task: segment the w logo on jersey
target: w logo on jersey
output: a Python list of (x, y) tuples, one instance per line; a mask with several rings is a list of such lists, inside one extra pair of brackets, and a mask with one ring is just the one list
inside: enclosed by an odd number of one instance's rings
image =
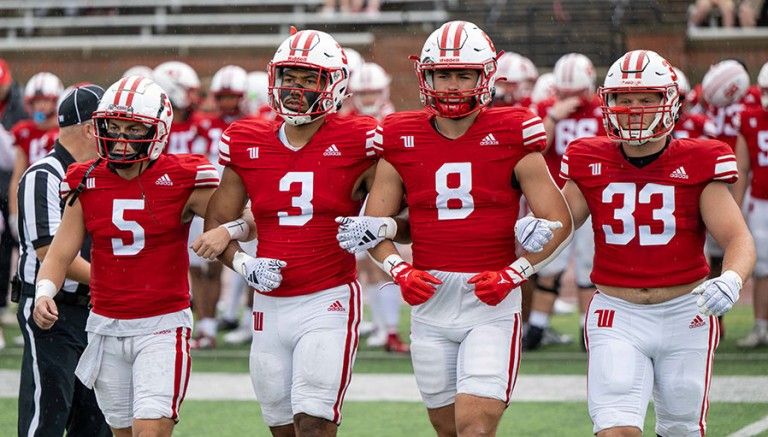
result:
[(597, 325), (598, 328), (612, 328), (615, 312), (615, 310), (609, 309), (599, 309), (594, 312), (598, 316)]

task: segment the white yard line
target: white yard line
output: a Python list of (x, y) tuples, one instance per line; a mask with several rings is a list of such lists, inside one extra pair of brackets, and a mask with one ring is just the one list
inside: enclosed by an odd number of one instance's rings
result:
[[(354, 375), (346, 399), (350, 401), (400, 401), (417, 402), (421, 401), (413, 374), (370, 374), (360, 373)], [(519, 377), (511, 401), (586, 401), (586, 378), (582, 376), (544, 375), (524, 375)], [(225, 373), (193, 372), (186, 399), (197, 400), (255, 400), (249, 375), (244, 373)], [(711, 390), (711, 402), (761, 402), (768, 403), (768, 376), (724, 376), (714, 378)], [(18, 397), (19, 372), (14, 370), (0, 370), (0, 398), (14, 398)]]
[(755, 422), (750, 424), (739, 430), (731, 434), (727, 437), (749, 437), (756, 436), (765, 431), (768, 430), (768, 416), (766, 416), (761, 419)]

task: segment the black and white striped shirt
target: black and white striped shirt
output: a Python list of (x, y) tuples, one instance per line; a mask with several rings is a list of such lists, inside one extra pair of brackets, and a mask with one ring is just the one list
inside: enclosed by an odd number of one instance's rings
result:
[[(34, 286), (40, 263), (36, 255), (36, 249), (50, 245), (61, 222), (63, 207), (60, 195), (60, 184), (66, 173), (68, 166), (75, 163), (75, 159), (57, 140), (53, 149), (45, 158), (38, 161), (28, 168), (20, 180), (18, 191), (19, 238), (20, 252), (18, 273), (23, 282)], [(61, 291), (88, 295), (88, 286), (67, 279)], [(87, 260), (90, 260), (90, 239), (87, 235), (80, 255)]]

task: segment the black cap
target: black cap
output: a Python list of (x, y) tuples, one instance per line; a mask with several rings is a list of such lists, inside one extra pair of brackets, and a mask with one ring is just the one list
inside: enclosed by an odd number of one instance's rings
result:
[(58, 121), (61, 128), (81, 123), (91, 119), (93, 113), (98, 107), (100, 100), (104, 93), (104, 89), (97, 85), (89, 84), (90, 85), (78, 86), (69, 92), (59, 105), (58, 112)]

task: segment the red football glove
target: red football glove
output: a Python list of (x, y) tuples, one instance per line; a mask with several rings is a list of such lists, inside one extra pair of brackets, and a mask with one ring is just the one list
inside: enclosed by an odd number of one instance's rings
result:
[(512, 267), (508, 267), (499, 271), (488, 271), (482, 272), (470, 278), (467, 282), (475, 285), (475, 293), (479, 300), (490, 306), (495, 306), (502, 302), (511, 291), (526, 281), (525, 277)]
[(390, 273), (395, 283), (399, 285), (404, 299), (408, 304), (413, 306), (422, 304), (432, 297), (436, 290), (435, 285), (439, 285), (443, 282), (425, 271), (416, 269), (410, 264), (406, 262), (402, 262), (391, 268)]

